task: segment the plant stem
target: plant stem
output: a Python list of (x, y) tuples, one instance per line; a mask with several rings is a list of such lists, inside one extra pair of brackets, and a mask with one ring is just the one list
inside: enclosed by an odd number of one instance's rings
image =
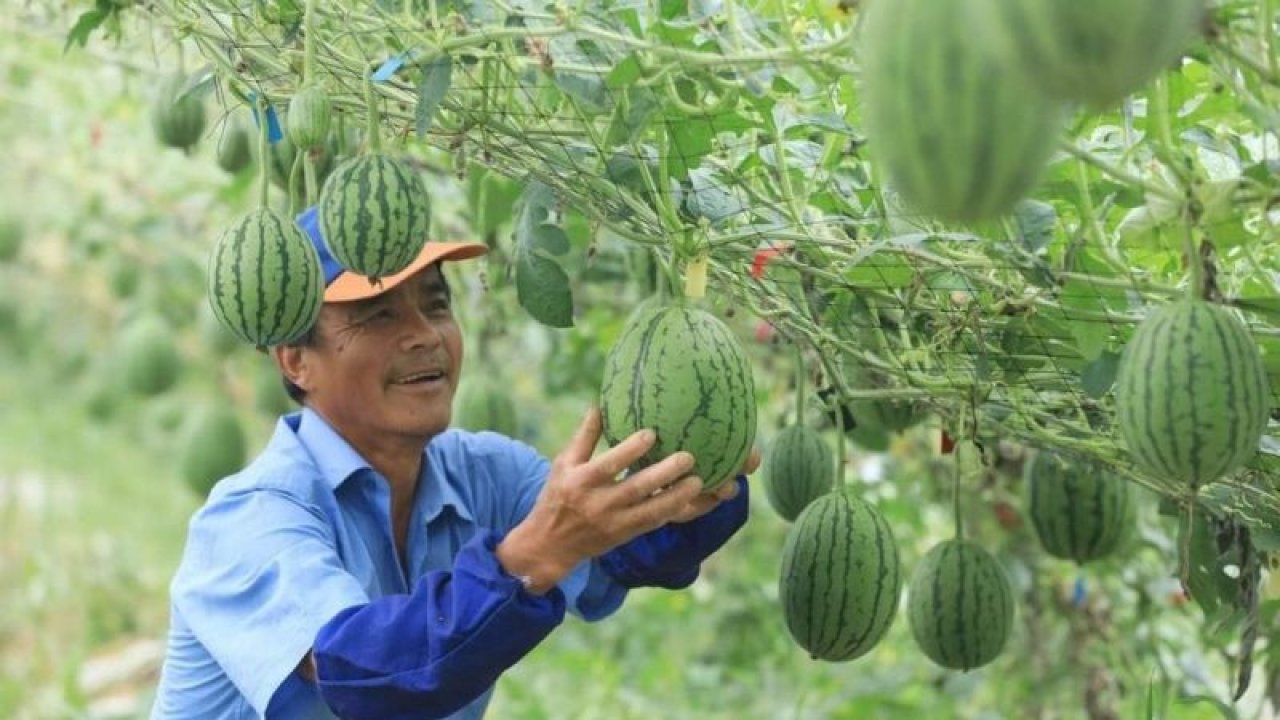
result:
[(259, 131), (258, 135), (260, 188), (259, 193), (259, 204), (262, 209), (268, 209), (271, 164), (273, 160), (269, 140), (269, 125), (267, 113), (269, 106), (264, 95), (258, 94), (256, 102), (256, 114), (258, 118)]
[(316, 16), (317, 12), (316, 5), (317, 0), (306, 0), (304, 20), (304, 53), (303, 78), (304, 84), (315, 82), (316, 62), (316, 49), (318, 42), (316, 38)]
[(369, 154), (377, 154), (381, 149), (381, 143), (379, 123), (379, 117), (372, 78), (367, 74), (364, 79), (364, 88), (366, 104), (366, 127), (368, 135), (367, 141)]
[(795, 425), (803, 425), (805, 417), (806, 385), (807, 373), (803, 350), (799, 343), (793, 344), (796, 379), (796, 397), (795, 410), (796, 414)]

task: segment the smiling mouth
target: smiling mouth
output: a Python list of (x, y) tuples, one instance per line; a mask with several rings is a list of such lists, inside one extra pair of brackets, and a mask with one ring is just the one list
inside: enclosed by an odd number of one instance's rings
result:
[(443, 371), (436, 370), (418, 372), (403, 376), (393, 381), (393, 385), (408, 386), (421, 385), (440, 381), (445, 379), (446, 375)]

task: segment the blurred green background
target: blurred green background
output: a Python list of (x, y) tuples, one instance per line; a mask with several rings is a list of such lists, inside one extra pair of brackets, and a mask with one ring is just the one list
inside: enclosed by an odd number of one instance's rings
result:
[[(211, 102), (205, 138), (190, 155), (157, 144), (148, 121), (148, 104), (175, 48), (101, 42), (64, 52), (65, 35), (80, 10), (15, 2), (0, 19), (0, 250), (0, 307), (0, 719), (145, 717), (157, 675), (167, 623), (167, 584), (182, 550), (186, 522), (202, 498), (184, 477), (183, 460), (194, 421), (211, 406), (232, 407), (242, 424), (248, 454), (264, 445), (278, 413), (290, 409), (266, 356), (226, 341), (204, 311), (203, 260), (219, 230), (254, 203), (254, 169), (228, 174), (214, 160), (224, 116)], [(636, 591), (619, 615), (591, 626), (573, 619), (501, 680), (490, 715), (496, 718), (938, 718), (1131, 718), (1272, 717), (1267, 697), (1280, 694), (1269, 642), (1247, 697), (1229, 707), (1228, 641), (1196, 605), (1186, 603), (1171, 575), (1175, 526), (1148, 501), (1142, 506), (1140, 544), (1126, 557), (1083, 570), (1041, 554), (1020, 513), (1019, 448), (1009, 447), (1003, 465), (984, 469), (964, 500), (970, 531), (1005, 562), (1020, 598), (1013, 640), (998, 661), (968, 674), (942, 672), (917, 652), (901, 615), (882, 645), (862, 660), (838, 665), (814, 662), (789, 640), (777, 603), (778, 561), (787, 526), (768, 506), (757, 475), (751, 521), (686, 592)], [(498, 373), (514, 395), (519, 415), (517, 436), (554, 455), (593, 396), (605, 353), (640, 294), (629, 281), (635, 260), (625, 246), (604, 236), (572, 275), (583, 312), (573, 330), (550, 330), (527, 319), (515, 300), (500, 259), (453, 268), (472, 372)], [(884, 453), (849, 447), (845, 477), (875, 501), (895, 529), (907, 568), (935, 542), (950, 535), (949, 459), (938, 454), (938, 426), (930, 421), (895, 439)], [(761, 411), (759, 445), (764, 448), (792, 410), (791, 354), (768, 339), (753, 318), (731, 317), (754, 359)], [(442, 233), (462, 237), (476, 226), (466, 200), (477, 184), (442, 173), (431, 184)], [(128, 340), (141, 322), (163, 322), (169, 344), (137, 359)], [(491, 218), (509, 212), (518, 188), (490, 178)], [(173, 384), (147, 390), (128, 379), (171, 373)], [(1263, 617), (1274, 619), (1274, 590)], [(591, 230), (569, 228), (576, 240)]]

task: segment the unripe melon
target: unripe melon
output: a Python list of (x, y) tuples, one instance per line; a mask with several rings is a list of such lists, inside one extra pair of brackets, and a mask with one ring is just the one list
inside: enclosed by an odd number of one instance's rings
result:
[(834, 454), (819, 432), (805, 425), (791, 425), (778, 432), (764, 458), (763, 469), (767, 499), (775, 511), (786, 521), (794, 521), (803, 509), (816, 499), (831, 491), (835, 478), (835, 461)]
[(140, 396), (155, 396), (168, 390), (176, 384), (182, 367), (182, 360), (172, 334), (171, 327), (157, 314), (149, 312), (138, 316), (129, 323), (121, 334), (118, 347), (119, 355), (117, 366), (124, 389)]
[(1173, 66), (1179, 55), (1188, 49), (1198, 33), (1205, 10), (1204, 0), (1000, 0), (1001, 10), (1012, 36), (1019, 42), (1026, 68), (1036, 83), (1052, 96), (1098, 109), (1108, 109), (1152, 80), (1160, 71)]
[(643, 428), (657, 431), (657, 442), (631, 469), (637, 471), (684, 449), (695, 457), (694, 474), (702, 479), (705, 490), (712, 490), (736, 476), (750, 452), (756, 430), (755, 388), (750, 362), (739, 340), (723, 322), (705, 311), (682, 302), (667, 304), (656, 302), (631, 315), (607, 357), (600, 397), (604, 436), (611, 447)]
[(788, 631), (795, 642), (815, 659), (837, 662), (849, 661), (866, 654), (880, 642), (896, 618), (903, 580), (897, 544), (889, 524), (872, 504), (845, 492), (831, 492), (815, 500), (801, 512), (787, 534), (782, 552), (779, 597)]
[(429, 236), (431, 203), (423, 182), (414, 169), (405, 163), (388, 155), (370, 154), (344, 161), (325, 181), (318, 203), (319, 223), (328, 250), (343, 267), (372, 280), (399, 272), (407, 267), (419, 254)]
[(209, 260), (207, 278), (208, 295), (212, 310), (220, 322), (243, 341), (260, 346), (270, 346), (291, 342), (303, 336), (316, 323), (323, 300), (324, 280), (317, 250), (295, 225), (283, 219), (270, 209), (262, 208), (249, 213), (225, 231), (216, 242)]
[(1008, 213), (1034, 188), (1059, 139), (1065, 114), (1061, 103), (1034, 89), (1021, 70), (1014, 46), (1000, 22), (996, 0), (870, 0), (861, 35), (863, 70), (861, 98), (869, 151), (888, 182), (909, 209), (946, 222), (972, 223), (995, 220)]
[(303, 150), (309, 150), (323, 146), (328, 138), (331, 113), (331, 105), (328, 95), (321, 86), (309, 85), (298, 90), (290, 101), (287, 116), (287, 132), (293, 145)]
[(228, 120), (218, 141), (216, 156), (217, 163), (222, 170), (232, 174), (238, 173), (251, 165), (253, 161), (252, 144), (256, 139), (250, 132), (238, 112)]
[(971, 540), (951, 539), (937, 544), (924, 555), (913, 570), (908, 592), (908, 618), (914, 640), (924, 654), (941, 667), (966, 671), (986, 665), (1001, 654), (1012, 629), (1015, 609), (1013, 592), (1007, 575), (997, 560), (981, 546)]
[(1139, 469), (1155, 478), (1173, 481), (1195, 489), (1239, 469), (1257, 453), (1271, 407), (1271, 390), (1259, 348), (1240, 319), (1230, 309), (1198, 299), (1184, 298), (1165, 304), (1151, 312), (1140, 324), (1121, 355), (1115, 388), (1117, 424), (1130, 456)]
[(1024, 474), (1028, 514), (1035, 532), (1046, 552), (1059, 558), (1072, 560), (1081, 565), (1113, 555), (1129, 536), (1134, 524), (1134, 497), (1132, 485), (1124, 478), (1108, 471), (1098, 463), (1049, 450), (1041, 450), (1026, 466)]
[(200, 139), (204, 129), (206, 120), (203, 100), (195, 93), (182, 94), (187, 81), (186, 75), (174, 74), (163, 80), (160, 84), (151, 109), (151, 119), (154, 132), (161, 144), (188, 152)]
[(225, 405), (213, 405), (201, 409), (190, 419), (183, 438), (180, 468), (182, 479), (199, 496), (204, 497), (219, 480), (238, 471), (246, 460), (247, 444), (242, 424), (232, 408)]
[(517, 409), (511, 397), (510, 388), (496, 384), (485, 378), (475, 376), (460, 383), (454, 403), (453, 426), (473, 431), (492, 431), (511, 437), (517, 437), (519, 430)]

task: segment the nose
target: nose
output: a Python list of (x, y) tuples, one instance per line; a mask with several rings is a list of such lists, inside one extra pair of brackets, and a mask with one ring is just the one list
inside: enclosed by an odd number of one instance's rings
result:
[(401, 344), (403, 349), (407, 351), (421, 349), (432, 349), (442, 343), (442, 336), (429, 314), (410, 303), (411, 307), (406, 308), (402, 315), (404, 319)]

